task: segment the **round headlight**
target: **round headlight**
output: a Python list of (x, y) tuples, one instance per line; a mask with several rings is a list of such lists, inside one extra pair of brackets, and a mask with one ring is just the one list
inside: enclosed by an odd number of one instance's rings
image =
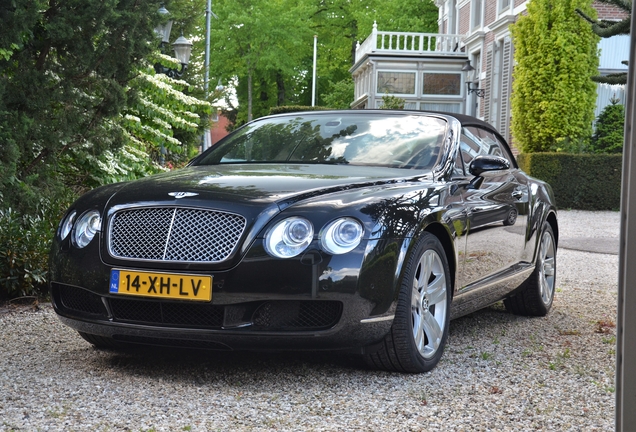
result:
[(76, 217), (76, 211), (74, 210), (67, 215), (62, 221), (59, 228), (59, 235), (61, 240), (63, 240), (67, 237), (71, 230)]
[(356, 248), (359, 244), (364, 234), (364, 230), (360, 222), (352, 218), (341, 218), (329, 223), (323, 230), (321, 234), (321, 247), (327, 252), (333, 254), (344, 254)]
[(78, 248), (82, 248), (88, 245), (94, 237), (96, 233), (100, 231), (101, 219), (99, 212), (93, 210), (83, 214), (75, 226), (73, 233), (73, 237), (74, 243)]
[(277, 223), (267, 234), (265, 238), (265, 249), (272, 256), (280, 258), (288, 258), (296, 256), (304, 251), (309, 245), (313, 239), (313, 235), (314, 231), (311, 222), (303, 218), (297, 217), (292, 217)]

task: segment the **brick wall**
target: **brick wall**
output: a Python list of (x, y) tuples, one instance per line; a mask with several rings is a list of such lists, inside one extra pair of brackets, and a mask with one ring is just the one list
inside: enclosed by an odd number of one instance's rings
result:
[(488, 25), (495, 21), (496, 20), (497, 8), (497, 1), (485, 1), (485, 11), (484, 24)]
[(470, 29), (471, 3), (467, 3), (466, 5), (459, 10), (459, 34), (467, 34)]
[(211, 139), (211, 143), (213, 144), (217, 143), (220, 139), (224, 138), (228, 133), (226, 128), (229, 124), (229, 120), (219, 112), (218, 117), (218, 121), (212, 123), (210, 131)]
[(611, 20), (621, 20), (629, 16), (626, 12), (617, 7), (613, 5), (608, 4), (595, 1), (592, 6), (597, 10), (598, 14), (598, 19)]
[(526, 2), (528, 0), (514, 0), (514, 7), (516, 8)]

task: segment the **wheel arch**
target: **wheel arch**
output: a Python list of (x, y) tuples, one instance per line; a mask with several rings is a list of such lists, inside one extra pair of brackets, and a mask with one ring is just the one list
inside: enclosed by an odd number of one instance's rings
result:
[(558, 247), (559, 236), (559, 232), (557, 219), (556, 214), (554, 211), (550, 211), (547, 216), (546, 220), (550, 225), (554, 234), (555, 240), (557, 247)]
[(439, 240), (443, 247), (451, 274), (451, 281), (452, 285), (451, 296), (454, 296), (455, 288), (455, 281), (457, 265), (457, 262), (454, 245), (451, 235), (447, 229), (441, 223), (432, 223), (427, 225), (424, 231), (432, 234)]

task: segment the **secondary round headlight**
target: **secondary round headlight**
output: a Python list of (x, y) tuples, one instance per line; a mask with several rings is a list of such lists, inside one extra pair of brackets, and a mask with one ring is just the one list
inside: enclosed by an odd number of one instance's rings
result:
[(364, 230), (360, 222), (352, 218), (341, 218), (329, 223), (323, 230), (321, 234), (321, 247), (327, 252), (333, 254), (344, 254), (356, 248), (359, 244), (364, 234)]
[(99, 212), (93, 210), (83, 214), (75, 226), (73, 233), (74, 244), (79, 248), (83, 248), (89, 244), (94, 237), (96, 233), (100, 231), (101, 219)]
[(67, 215), (60, 223), (59, 231), (60, 239), (63, 240), (67, 237), (71, 230), (77, 214), (75, 210)]
[(272, 256), (280, 258), (290, 258), (296, 256), (304, 251), (309, 245), (313, 239), (313, 235), (314, 231), (311, 222), (303, 218), (297, 217), (292, 217), (277, 223), (267, 234), (265, 238), (265, 249)]

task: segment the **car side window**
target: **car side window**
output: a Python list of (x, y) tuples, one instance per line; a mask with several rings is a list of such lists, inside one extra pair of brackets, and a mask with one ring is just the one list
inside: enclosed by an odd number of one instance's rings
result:
[(487, 130), (477, 127), (472, 126), (464, 128), (463, 133), (472, 139), (479, 147), (478, 155), (490, 155), (502, 157), (509, 161), (513, 167), (514, 166), (512, 157), (508, 151), (505, 145), (503, 145), (495, 134)]

